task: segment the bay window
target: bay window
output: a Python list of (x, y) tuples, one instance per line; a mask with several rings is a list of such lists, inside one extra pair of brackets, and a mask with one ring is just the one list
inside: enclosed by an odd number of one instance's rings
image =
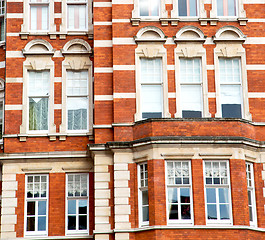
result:
[(88, 192), (88, 174), (84, 173), (80, 174), (67, 174), (67, 199), (66, 222), (66, 228), (67, 234), (88, 234), (88, 229), (89, 223), (88, 219), (89, 215)]
[(49, 28), (49, 0), (30, 0), (29, 5), (30, 3), (30, 28), (31, 30), (40, 31), (47, 31)]
[(147, 163), (143, 163), (138, 165), (138, 186), (139, 192), (138, 190), (139, 198), (139, 218), (140, 226), (147, 225), (149, 224), (149, 207), (148, 188), (148, 167)]
[(187, 118), (185, 117), (198, 118), (202, 117), (202, 111), (203, 107), (202, 98), (202, 81), (201, 62), (200, 58), (180, 58), (180, 86), (182, 117)]
[(242, 91), (241, 68), (241, 64), (239, 58), (219, 58), (219, 64), (220, 72), (219, 70), (220, 86), (220, 96), (222, 116), (224, 118), (242, 118), (243, 113), (242, 112)]
[(212, 223), (231, 224), (232, 220), (231, 201), (230, 190), (229, 167), (227, 161), (204, 161), (204, 176), (206, 203), (206, 221), (208, 224)]
[(140, 58), (141, 72), (140, 80), (141, 86), (141, 100), (142, 118), (161, 118), (163, 115), (163, 98), (162, 75), (162, 58)]
[(29, 87), (28, 91), (29, 117), (29, 131), (34, 130), (47, 131), (49, 122), (48, 118), (49, 100), (50, 72), (48, 71), (29, 71)]
[(166, 182), (167, 180), (167, 195), (168, 223), (192, 223), (192, 213), (191, 190), (191, 169), (189, 161), (167, 161)]
[(87, 130), (88, 128), (88, 71), (72, 71), (68, 70), (67, 73), (67, 120), (68, 130)]
[(246, 171), (247, 185), (248, 199), (249, 217), (250, 224), (251, 226), (255, 226), (256, 224), (256, 214), (255, 197), (255, 192), (254, 177), (253, 164), (251, 163), (246, 163)]
[(26, 200), (25, 229), (26, 235), (47, 235), (48, 223), (48, 175), (26, 175)]
[(87, 0), (67, 0), (67, 26), (68, 30), (87, 30), (88, 13), (87, 4)]

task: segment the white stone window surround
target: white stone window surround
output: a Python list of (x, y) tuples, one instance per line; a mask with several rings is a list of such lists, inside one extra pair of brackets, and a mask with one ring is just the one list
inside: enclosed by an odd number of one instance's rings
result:
[(23, 15), (23, 23), (21, 26), (21, 33), (20, 31), (21, 38), (26, 39), (28, 35), (54, 35), (56, 32), (56, 26), (54, 23), (54, 0), (49, 0), (48, 5), (49, 3), (48, 12), (48, 16), (49, 14), (48, 21), (48, 30), (31, 30), (30, 27), (30, 0), (24, 0), (23, 3), (23, 10), (24, 8)]
[[(218, 226), (222, 226), (233, 225), (232, 203), (231, 191), (230, 174), (230, 170), (229, 161), (227, 160), (203, 160), (203, 167), (204, 189), (205, 209), (205, 213), (206, 225), (211, 226), (213, 225)], [(211, 163), (213, 167), (214, 162), (215, 163), (219, 163), (220, 164), (225, 163), (226, 165), (226, 173), (227, 183), (217, 184), (207, 184), (206, 177), (206, 165), (207, 163)], [(215, 189), (216, 198), (216, 202), (217, 219), (208, 219), (207, 212), (208, 214), (207, 204), (211, 204), (211, 202), (207, 203), (207, 195), (206, 191), (207, 187), (209, 189)], [(229, 219), (221, 220), (220, 217), (221, 210), (220, 205), (222, 205), (222, 201), (220, 201), (219, 194), (219, 189), (228, 189), (228, 195), (227, 197), (228, 201), (229, 209)], [(214, 181), (214, 174), (212, 174), (212, 181)], [(220, 176), (216, 177), (221, 179), (222, 175), (218, 175)]]
[(162, 30), (156, 27), (149, 26), (143, 28), (139, 30), (135, 38), (135, 42), (139, 45), (138, 46), (135, 51), (135, 63), (136, 69), (135, 73), (136, 79), (136, 106), (135, 121), (142, 120), (141, 97), (141, 86), (140, 77), (141, 73), (140, 62), (140, 58), (162, 58), (162, 85), (163, 91), (162, 89), (163, 99), (163, 116), (161, 117), (168, 118), (172, 116), (169, 112), (168, 101), (168, 94), (167, 71), (167, 52), (165, 47), (163, 46), (166, 40), (166, 38)]
[(202, 117), (211, 117), (211, 114), (209, 113), (208, 96), (207, 70), (206, 65), (207, 67), (206, 56), (206, 50), (203, 46), (204, 41), (205, 43), (206, 38), (203, 33), (199, 28), (192, 26), (185, 26), (179, 30), (174, 39), (177, 46), (174, 51), (175, 53), (175, 74), (176, 96), (176, 109), (175, 118), (181, 118), (182, 116), (181, 101), (180, 96), (181, 86), (179, 78), (180, 66), (180, 58), (201, 58), (202, 84), (202, 99), (203, 103), (202, 104), (203, 108)]
[[(143, 192), (147, 192), (147, 194), (149, 193), (148, 188), (148, 166), (147, 162), (142, 162), (144, 163), (140, 163), (137, 165), (138, 179), (138, 203), (139, 223), (139, 227), (141, 227), (149, 225), (149, 221), (143, 221), (143, 207), (142, 203), (143, 197), (142, 199)], [(147, 171), (147, 178), (144, 176), (144, 178), (141, 178), (141, 166), (144, 171), (143, 172), (144, 175)], [(149, 213), (149, 199), (148, 201), (148, 215)], [(141, 181), (143, 181), (143, 184), (141, 184)], [(146, 182), (147, 180), (147, 184)]]
[[(25, 201), (24, 210), (25, 208), (24, 215), (24, 235), (28, 237), (39, 236), (44, 237), (48, 235), (48, 228), (49, 210), (49, 175), (47, 174), (30, 174), (25, 176)], [(27, 231), (27, 202), (30, 201), (35, 201), (35, 203), (39, 203), (37, 202), (41, 200), (42, 201), (46, 201), (46, 230), (44, 231), (35, 231), (33, 232)], [(46, 190), (46, 197), (33, 198), (29, 198), (27, 197), (28, 179), (29, 177), (33, 177), (34, 178), (39, 176), (40, 177), (45, 176), (46, 178), (46, 185), (47, 183)], [(36, 205), (37, 209), (39, 208)]]
[[(91, 135), (93, 130), (93, 94), (92, 88), (93, 90), (92, 73), (92, 62), (89, 58), (89, 56), (92, 52), (90, 45), (85, 41), (81, 39), (73, 39), (66, 43), (61, 51), (65, 58), (65, 59), (62, 63), (62, 122), (60, 126), (60, 134), (80, 134)], [(67, 80), (67, 70), (72, 70), (76, 71), (87, 70), (88, 72), (88, 110), (87, 108), (88, 114), (88, 130), (67, 130), (67, 96), (66, 92)]]
[[(62, 16), (61, 20), (62, 20), (60, 27), (60, 34), (71, 34), (71, 33), (75, 35), (82, 35), (86, 34), (91, 35), (93, 34), (93, 30), (92, 17), (93, 16), (92, 11), (92, 0), (88, 0), (86, 1), (87, 9), (86, 7), (87, 19), (87, 28), (85, 31), (77, 30), (68, 30), (67, 27), (67, 0), (63, 1), (62, 2)], [(75, 2), (73, 1), (68, 1), (71, 2)]]
[(218, 21), (239, 21), (241, 25), (246, 25), (247, 20), (246, 16), (246, 12), (243, 5), (244, 1), (242, 0), (236, 0), (236, 16), (218, 16), (217, 13), (217, 0), (212, 0), (212, 8), (210, 12), (210, 17), (211, 19), (215, 19)]
[(185, 21), (196, 21), (200, 19), (201, 18), (207, 18), (207, 14), (204, 8), (204, 1), (202, 0), (197, 0), (197, 16), (179, 16), (178, 1), (179, 0), (173, 0), (173, 10), (171, 12), (171, 18), (176, 20)]
[[(65, 199), (65, 230), (66, 236), (76, 236), (74, 235), (83, 236), (87, 236), (89, 233), (89, 173), (67, 173), (66, 176), (66, 182), (65, 186), (66, 190)], [(87, 229), (85, 230), (68, 230), (68, 201), (71, 200), (76, 200), (78, 204), (80, 200), (82, 201), (86, 201), (87, 203)], [(79, 175), (80, 177), (85, 176), (87, 177), (87, 183), (86, 188), (87, 192), (87, 196), (75, 196), (69, 197), (68, 194), (68, 190), (69, 186), (68, 185), (69, 181), (68, 180), (70, 175), (71, 175), (74, 177)], [(76, 217), (80, 216), (79, 215), (79, 212), (76, 212)]]
[(245, 49), (242, 45), (246, 39), (246, 37), (241, 31), (241, 30), (233, 26), (226, 26), (219, 29), (216, 34), (213, 38), (213, 40), (216, 44), (214, 51), (215, 80), (216, 94), (216, 111), (215, 118), (222, 118), (221, 102), (220, 95), (220, 90), (219, 67), (219, 58), (240, 58), (241, 67), (242, 91), (242, 118), (251, 121), (252, 117), (249, 111), (248, 90), (247, 80), (246, 57)]
[[(23, 89), (22, 112), (22, 123), (20, 127), (20, 134), (24, 135), (27, 134), (43, 134), (47, 135), (48, 134), (52, 134), (56, 133), (56, 127), (54, 123), (54, 63), (51, 58), (55, 52), (50, 43), (45, 40), (40, 39), (36, 39), (28, 43), (22, 51), (26, 59), (23, 63)], [(33, 130), (29, 131), (29, 112), (28, 97), (29, 71), (41, 71), (48, 70), (50, 73), (49, 86), (50, 84), (49, 92), (48, 127), (48, 131), (43, 131)]]
[[(255, 183), (254, 174), (253, 163), (251, 162), (246, 162), (246, 166), (247, 182), (247, 187), (248, 193), (250, 193), (251, 198), (250, 203), (251, 201), (252, 213), (252, 222), (250, 219), (250, 226), (255, 227), (257, 227), (257, 218), (256, 205), (255, 188)], [(250, 209), (250, 206), (249, 207)]]
[[(180, 224), (184, 226), (184, 225), (188, 225), (189, 226), (194, 224), (194, 219), (193, 204), (193, 200), (192, 181), (191, 162), (190, 160), (185, 160), (185, 157), (181, 157), (184, 159), (178, 160), (167, 160), (165, 166), (165, 171), (166, 191), (166, 201), (167, 209), (166, 207), (167, 217), (167, 224), (171, 226)], [(169, 218), (169, 198), (168, 189), (171, 189), (169, 188), (176, 189), (177, 189), (178, 195), (179, 197), (180, 195), (180, 189), (183, 188), (189, 189), (190, 199), (190, 204), (189, 202), (190, 208), (190, 217), (192, 218), (188, 219), (184, 220), (185, 219), (171, 220)], [(188, 184), (178, 184), (171, 184), (169, 183), (168, 174), (168, 166), (169, 162), (174, 164), (179, 163), (182, 165), (182, 163), (188, 163), (188, 168), (189, 176), (186, 178), (190, 179)], [(177, 204), (178, 206), (179, 209), (181, 206), (180, 198)], [(181, 177), (183, 182), (183, 174)], [(178, 215), (181, 215), (180, 211), (179, 213), (178, 211)], [(174, 166), (173, 169), (175, 169)]]

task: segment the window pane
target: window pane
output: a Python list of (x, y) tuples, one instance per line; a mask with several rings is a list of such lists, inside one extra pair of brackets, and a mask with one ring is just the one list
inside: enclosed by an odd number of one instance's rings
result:
[(202, 86), (200, 85), (182, 85), (181, 88), (181, 104), (182, 110), (187, 111), (187, 110), (197, 112), (199, 113), (198, 116), (201, 116), (202, 108)]
[(160, 58), (154, 58), (148, 59), (146, 58), (142, 58), (140, 59), (141, 63), (141, 83), (161, 83), (162, 79), (162, 59)]
[(29, 130), (48, 130), (48, 98), (29, 98)]
[(146, 206), (142, 208), (143, 214), (142, 212), (143, 216), (143, 221), (149, 221), (149, 206)]
[(249, 206), (249, 219), (252, 223), (253, 219), (253, 207), (251, 206)]
[(222, 220), (229, 219), (229, 206), (227, 203), (226, 205), (220, 204), (220, 219)]
[(48, 6), (37, 6), (31, 5), (30, 10), (31, 16), (31, 30), (48, 30)]
[(86, 10), (86, 5), (68, 5), (68, 29), (71, 30), (86, 30), (86, 15), (87, 17)]
[(68, 130), (83, 130), (87, 129), (87, 125), (88, 117), (87, 115), (88, 111), (87, 112), (88, 106), (88, 99), (85, 97), (81, 98), (68, 98), (67, 102), (68, 120)]
[(79, 214), (87, 214), (87, 200), (79, 200)]
[(76, 216), (68, 216), (68, 230), (76, 230)]
[(87, 215), (83, 216), (79, 216), (79, 230), (86, 230), (87, 228)]
[(168, 202), (171, 203), (178, 203), (178, 188), (168, 188)]
[(228, 16), (236, 16), (236, 5), (235, 0), (227, 0), (228, 2)]
[(219, 188), (219, 202), (222, 203), (227, 203), (229, 202), (229, 198), (228, 194), (229, 192), (227, 188)]
[(162, 89), (161, 85), (153, 86), (155, 85), (142, 85), (142, 90), (141, 94), (142, 98), (142, 112), (145, 113), (162, 113)]
[(178, 205), (169, 205), (169, 219), (171, 220), (175, 220), (179, 219), (178, 214)]
[(208, 203), (216, 203), (216, 189), (214, 188), (206, 188), (207, 202)]
[(159, 11), (160, 1), (158, 0), (139, 0), (140, 16), (159, 16)]
[(190, 203), (190, 189), (188, 188), (180, 188), (180, 199), (181, 203)]
[(76, 95), (74, 96), (83, 95), (87, 95), (88, 93), (88, 72), (86, 71), (67, 71), (67, 95)]
[(251, 205), (252, 205), (252, 196), (251, 191), (248, 190), (248, 204)]
[(68, 200), (68, 214), (76, 214), (76, 200)]
[(179, 12), (179, 16), (188, 16), (187, 13), (187, 1), (189, 0), (178, 0), (178, 6)]
[(148, 205), (149, 204), (148, 201), (148, 191), (142, 191), (142, 205)]
[(189, 1), (190, 5), (190, 16), (197, 16), (197, 0), (191, 0)]
[(181, 219), (191, 219), (190, 209), (190, 205), (181, 205)]
[(27, 202), (27, 215), (35, 215), (35, 202)]
[(38, 204), (38, 215), (46, 215), (46, 201), (39, 201)]
[(208, 203), (207, 208), (207, 218), (210, 219), (217, 219), (217, 216), (216, 205), (209, 205)]
[(35, 217), (27, 217), (27, 231), (35, 231)]
[(45, 231), (46, 229), (46, 217), (38, 217), (38, 231)]

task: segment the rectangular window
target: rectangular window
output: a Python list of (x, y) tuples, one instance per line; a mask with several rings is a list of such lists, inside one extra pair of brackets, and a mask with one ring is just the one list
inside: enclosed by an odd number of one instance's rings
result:
[(236, 10), (236, 0), (217, 0), (217, 16), (235, 16), (237, 15)]
[(230, 183), (229, 176), (229, 169), (227, 161), (204, 161), (204, 171), (206, 198), (206, 218), (208, 223), (223, 223), (230, 224), (232, 216), (231, 209)]
[(184, 58), (180, 58), (180, 83), (181, 97), (180, 95), (181, 102), (182, 116), (185, 118), (202, 118), (202, 111), (203, 107), (202, 100), (202, 79), (201, 62), (201, 58), (194, 58), (190, 59)]
[(197, 16), (197, 0), (178, 0), (178, 6), (179, 14), (180, 18), (182, 16)]
[(242, 82), (241, 75), (240, 58), (219, 58), (219, 68), (220, 68), (219, 72), (220, 80), (220, 96), (221, 100), (222, 118), (242, 118)]
[(3, 101), (0, 101), (0, 139), (2, 139), (3, 131)]
[(163, 96), (162, 79), (162, 58), (155, 58), (151, 59), (145, 58), (140, 58), (141, 66), (141, 102), (142, 118), (161, 118), (163, 114), (162, 112), (163, 106), (163, 100), (162, 94)]
[(5, 41), (5, 0), (0, 0), (0, 41)]
[(87, 11), (88, 13), (87, 4), (87, 0), (67, 0), (67, 16), (68, 14), (67, 22), (68, 30), (80, 30), (82, 31), (87, 30)]
[(148, 167), (147, 163), (143, 163), (138, 165), (138, 184), (139, 192), (138, 190), (139, 198), (139, 218), (140, 226), (147, 225), (149, 224), (149, 207), (148, 188)]
[(68, 130), (87, 130), (88, 126), (88, 71), (67, 71), (67, 116)]
[(48, 130), (48, 116), (49, 94), (49, 80), (50, 76), (49, 71), (29, 71), (29, 87), (28, 91), (29, 105), (29, 130), (44, 130), (44, 131)]
[(48, 175), (27, 175), (26, 178), (26, 221), (25, 225), (26, 231), (26, 235), (47, 235), (48, 215)]
[(4, 15), (5, 13), (5, 0), (0, 0), (0, 15)]
[(160, 8), (160, 0), (139, 0), (139, 4), (140, 14), (141, 17), (146, 17), (150, 16), (157, 17), (159, 16)]
[(167, 197), (168, 219), (168, 223), (192, 223), (192, 214), (191, 205), (192, 207), (191, 198), (191, 167), (189, 161), (167, 161)]
[(256, 224), (256, 214), (255, 197), (255, 192), (254, 177), (253, 164), (251, 163), (246, 163), (246, 170), (247, 184), (248, 198), (249, 216), (250, 225), (253, 226), (257, 225)]
[(47, 31), (49, 28), (49, 0), (30, 0), (30, 29), (36, 31)]
[(88, 234), (89, 218), (89, 213), (88, 215), (89, 208), (88, 195), (89, 197), (88, 188), (89, 190), (88, 174), (67, 174), (67, 206), (66, 217), (67, 233), (69, 234), (73, 233), (73, 234), (77, 233), (78, 234), (83, 233)]

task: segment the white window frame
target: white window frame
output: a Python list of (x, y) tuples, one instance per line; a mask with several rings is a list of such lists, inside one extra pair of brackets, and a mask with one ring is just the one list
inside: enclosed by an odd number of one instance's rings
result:
[[(162, 45), (166, 42), (166, 38), (164, 34), (159, 28), (155, 27), (145, 27), (141, 29), (137, 33), (135, 40), (139, 46), (135, 50), (135, 64), (136, 68), (135, 72), (136, 76), (136, 106), (135, 121), (142, 120), (141, 97), (141, 58), (162, 58), (162, 94), (163, 102), (162, 100), (163, 109), (163, 113), (162, 117), (165, 118), (171, 117), (171, 114), (169, 113), (168, 100), (167, 65), (167, 49)], [(148, 37), (145, 37), (145, 33), (149, 32), (148, 33)], [(151, 36), (154, 34), (154, 37)]]
[[(5, 41), (5, 32), (6, 28), (5, 30), (6, 26), (5, 18), (6, 10), (6, 1), (4, 0), (0, 0), (0, 24), (2, 24), (1, 28), (0, 39), (0, 44), (3, 44)], [(4, 2), (4, 7), (3, 5)], [(3, 30), (2, 28), (3, 26)], [(3, 39), (1, 38), (3, 37)], [(2, 35), (3, 33), (3, 36)]]
[[(194, 224), (193, 203), (192, 181), (191, 162), (190, 160), (189, 160), (167, 160), (166, 163), (165, 173), (166, 187), (166, 208), (167, 220), (167, 224), (171, 225), (175, 225), (179, 224), (184, 225), (190, 225)], [(174, 164), (174, 163), (178, 162), (182, 164), (183, 162), (188, 163), (189, 169), (189, 184), (169, 184), (168, 179), (168, 163), (171, 162)], [(180, 189), (183, 188), (189, 188), (190, 194), (190, 216), (191, 218), (186, 220), (184, 219), (180, 219), (181, 213), (180, 193)], [(170, 220), (169, 217), (169, 205), (168, 198), (169, 200), (168, 193), (168, 189), (171, 188), (177, 188), (178, 200), (178, 210), (179, 219), (177, 220)], [(183, 174), (181, 177), (182, 181), (183, 179)]]
[[(78, 235), (87, 236), (89, 233), (89, 173), (70, 173), (66, 174), (66, 192), (65, 196), (66, 198), (65, 203), (66, 201), (65, 218), (65, 229), (66, 235)], [(87, 230), (68, 230), (68, 200), (78, 200), (76, 201), (83, 200), (87, 200)], [(86, 175), (87, 177), (87, 196), (84, 196), (68, 197), (68, 179), (69, 175), (80, 175), (80, 177)], [(78, 211), (78, 207), (76, 207), (76, 213), (77, 219), (79, 215)], [(77, 225), (76, 227), (78, 227)], [(77, 221), (78, 223), (78, 220)]]
[[(60, 26), (60, 34), (69, 34), (73, 33), (76, 35), (84, 35), (84, 33), (85, 33), (92, 36), (93, 35), (93, 31), (92, 16), (93, 16), (92, 11), (92, 0), (83, 0), (83, 2), (86, 2), (86, 12), (87, 16), (86, 21), (86, 29), (68, 29), (68, 4), (67, 0), (62, 2), (62, 22)], [(70, 1), (73, 3), (77, 4), (79, 4), (74, 1)]]
[[(230, 170), (229, 161), (225, 160), (204, 160), (203, 163), (203, 169), (204, 185), (204, 189), (205, 209), (205, 213), (206, 225), (232, 225), (233, 223), (232, 204), (231, 191), (230, 174)], [(217, 163), (226, 163), (227, 171), (227, 184), (206, 184), (206, 168), (205, 166), (206, 162)], [(220, 205), (218, 191), (220, 189), (225, 189), (223, 188), (228, 189), (228, 197), (229, 211), (229, 215), (230, 219), (228, 220), (221, 220), (220, 217)], [(216, 204), (217, 219), (211, 219), (213, 220), (208, 219), (207, 214), (208, 213), (207, 206), (207, 196), (206, 189), (209, 188), (215, 189), (216, 197), (216, 201), (215, 206)]]
[[(148, 186), (148, 166), (147, 162), (142, 163), (138, 164), (137, 168), (138, 168), (138, 204), (139, 222), (139, 227), (141, 227), (149, 225), (149, 221), (143, 221), (143, 208), (144, 206), (146, 207), (147, 205), (142, 205), (142, 192), (146, 190), (149, 195)], [(141, 167), (142, 165), (145, 171), (144, 172), (144, 173), (147, 172), (147, 178), (144, 177), (144, 179), (141, 178)], [(148, 198), (148, 212), (149, 214), (149, 196)], [(144, 186), (141, 185), (141, 181), (145, 182), (144, 183)], [(146, 179), (147, 181), (147, 186), (145, 183)], [(150, 213), (149, 216), (150, 218)]]
[[(161, 0), (160, 3), (159, 16), (140, 16), (140, 6), (139, 1), (141, 0), (134, 0), (134, 8), (132, 12), (132, 19), (140, 19), (141, 21), (150, 20), (157, 20), (157, 21), (162, 18), (167, 18), (168, 16), (165, 6), (165, 0)], [(153, 0), (148, 0), (151, 1)]]
[[(22, 111), (22, 123), (20, 126), (20, 134), (39, 135), (45, 134), (47, 137), (47, 133), (52, 134), (56, 133), (56, 126), (54, 123), (54, 61), (52, 61), (51, 57), (54, 53), (52, 46), (45, 40), (40, 39), (36, 39), (29, 42), (25, 47), (22, 52), (26, 56), (26, 60), (23, 63), (23, 88)], [(48, 127), (48, 131), (44, 131), (34, 130), (29, 131), (29, 107), (28, 100), (29, 78), (29, 71), (50, 71), (49, 91), (50, 95), (49, 98)], [(37, 46), (42, 46), (43, 48), (39, 52), (34, 49)], [(43, 50), (45, 47), (47, 51)], [(38, 58), (35, 57), (37, 53)]]
[[(48, 230), (49, 208), (49, 175), (47, 174), (28, 174), (30, 175), (25, 175), (25, 205), (24, 210), (25, 208), (24, 217), (24, 232), (25, 236), (47, 236), (48, 234)], [(43, 198), (46, 202), (46, 230), (44, 231), (27, 231), (27, 202), (35, 202), (42, 201)], [(31, 176), (34, 178), (36, 176), (46, 176), (47, 182), (46, 181), (47, 186), (46, 193), (46, 197), (42, 198), (28, 198), (27, 195), (28, 177)], [(36, 212), (37, 206), (37, 205), (36, 203), (35, 210)], [(35, 216), (35, 220), (36, 219), (38, 218), (36, 214)], [(38, 222), (36, 221), (35, 226), (36, 226)], [(33, 200), (36, 199), (35, 201)], [(33, 188), (34, 190), (34, 187)]]
[[(91, 135), (93, 131), (93, 87), (92, 66), (93, 68), (92, 62), (89, 57), (92, 52), (91, 48), (87, 42), (83, 40), (79, 39), (73, 39), (66, 43), (62, 51), (63, 56), (64, 55), (65, 59), (62, 63), (62, 121), (60, 127), (60, 133), (63, 134)], [(67, 123), (68, 118), (67, 107), (67, 70), (80, 71), (87, 71), (88, 75), (88, 123), (86, 130), (68, 130)], [(73, 46), (80, 46), (79, 50), (68, 50)], [(83, 48), (87, 50), (78, 51)]]
[[(49, 17), (50, 13), (50, 0), (49, 0), (46, 2), (32, 2), (32, 0), (29, 0), (29, 15), (28, 19), (29, 23), (28, 22), (30, 31), (35, 32), (49, 32), (50, 24), (49, 20), (50, 21)], [(47, 17), (47, 29), (43, 29), (37, 30), (39, 29), (33, 30), (31, 24), (32, 23), (31, 20), (31, 8), (36, 6), (46, 6), (48, 10), (47, 11), (48, 16)]]
[[(206, 54), (206, 50), (203, 46), (204, 40), (205, 42), (205, 37), (203, 33), (199, 28), (191, 26), (187, 26), (180, 29), (177, 33), (175, 37), (175, 43), (177, 43), (177, 46), (174, 51), (175, 57), (175, 75), (176, 97), (176, 109), (175, 118), (182, 118), (182, 114), (181, 99), (180, 100), (181, 92), (180, 67), (180, 58), (200, 58), (201, 62), (201, 73), (202, 95), (202, 117), (212, 117), (209, 111), (208, 96), (207, 68)], [(190, 36), (191, 31), (195, 35)]]
[[(48, 99), (48, 104), (47, 119), (47, 123), (48, 129), (46, 130), (30, 130), (29, 127), (29, 121), (27, 122), (27, 128), (29, 133), (36, 133), (36, 132), (41, 134), (44, 133), (48, 133), (49, 131), (49, 121), (50, 113), (49, 115), (50, 103), (50, 93), (49, 91), (48, 95), (30, 95), (29, 91), (30, 89), (30, 87), (28, 87), (27, 98), (27, 103), (28, 109), (27, 107), (28, 114), (27, 112), (28, 120), (29, 120), (30, 120), (29, 113), (30, 106), (29, 101), (30, 98), (39, 98), (44, 99), (44, 98)], [(29, 71), (27, 72), (28, 76), (27, 78), (29, 82), (30, 80), (30, 76), (29, 78), (30, 72), (34, 72), (38, 73), (41, 72), (45, 72), (43, 71)], [(48, 72), (49, 72), (48, 86), (50, 90), (50, 71), (45, 71)], [(30, 85), (29, 83), (28, 86)]]
[(250, 192), (251, 196), (251, 204), (249, 204), (249, 197), (248, 200), (248, 206), (250, 211), (250, 205), (252, 208), (252, 215), (253, 221), (250, 220), (250, 226), (256, 227), (257, 225), (257, 219), (256, 204), (255, 191), (255, 187), (254, 174), (253, 163), (247, 162), (246, 163), (246, 169), (247, 187), (247, 191)]
[(28, 35), (38, 35), (42, 34), (44, 35), (48, 33), (49, 34), (55, 34), (56, 32), (56, 25), (54, 22), (55, 17), (54, 12), (54, 1), (50, 0), (49, 0), (48, 5), (49, 3), (48, 10), (48, 29), (46, 30), (31, 30), (30, 23), (30, 0), (23, 0), (23, 23), (21, 26), (21, 38), (26, 39), (27, 39)]
[(246, 56), (245, 48), (243, 48), (242, 44), (246, 38), (243, 34), (238, 28), (231, 26), (226, 26), (219, 29), (213, 39), (214, 42), (216, 42), (216, 46), (214, 50), (214, 55), (215, 77), (216, 99), (216, 111), (215, 118), (222, 118), (221, 102), (220, 89), (219, 58), (239, 58), (241, 65), (241, 70), (242, 76), (241, 74), (242, 90), (242, 119), (251, 120), (253, 119), (249, 111), (248, 88), (247, 79)]
[[(66, 103), (67, 111), (67, 122), (66, 120), (67, 126), (67, 132), (84, 132), (86, 133), (88, 131), (89, 127), (89, 116), (91, 113), (89, 111), (89, 78), (89, 74), (88, 70), (82, 70), (80, 71), (76, 71), (77, 72), (86, 72), (87, 76), (86, 80), (87, 82), (87, 94), (81, 95), (71, 95), (67, 94), (67, 90), (66, 92), (67, 96), (66, 95), (67, 101), (67, 105)], [(76, 98), (86, 98), (87, 100), (87, 128), (85, 129), (69, 130), (68, 127), (68, 100), (70, 99), (74, 99)], [(72, 70), (67, 70), (67, 76), (66, 85), (69, 85), (68, 84), (68, 72)], [(72, 71), (72, 72), (76, 72), (74, 71)], [(68, 86), (66, 86), (67, 89)]]

